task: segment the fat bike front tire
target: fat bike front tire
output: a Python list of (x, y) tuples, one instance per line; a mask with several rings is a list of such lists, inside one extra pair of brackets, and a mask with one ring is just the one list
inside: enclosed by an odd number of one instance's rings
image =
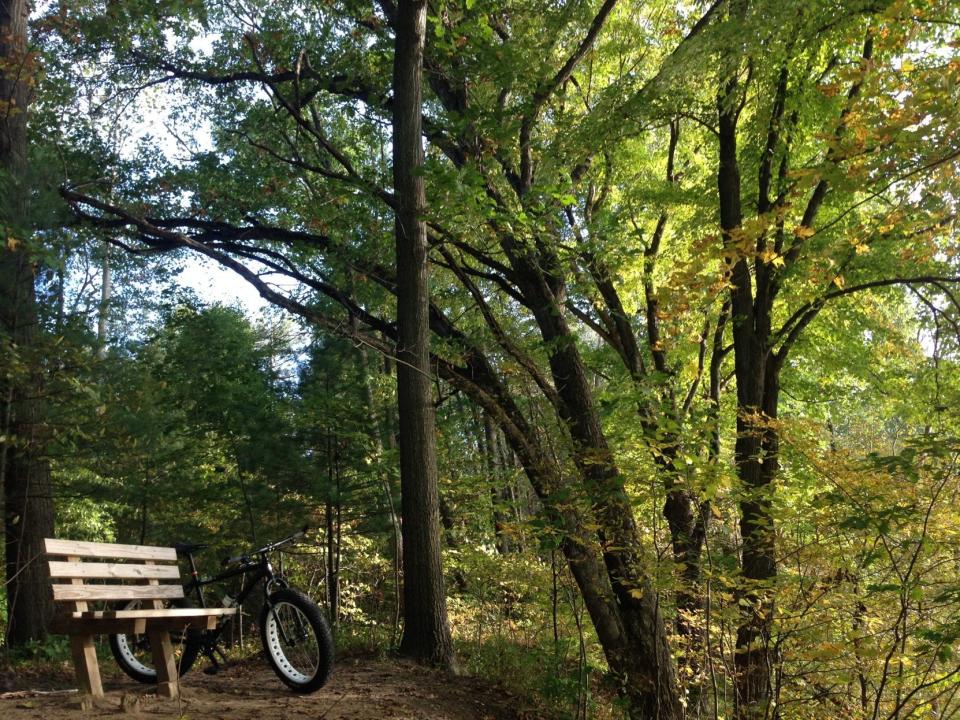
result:
[(260, 626), (261, 638), (268, 662), (282, 682), (295, 692), (304, 693), (314, 692), (326, 683), (333, 664), (334, 655), (333, 642), (329, 624), (319, 606), (301, 591), (291, 588), (284, 588), (271, 593), (260, 614)]

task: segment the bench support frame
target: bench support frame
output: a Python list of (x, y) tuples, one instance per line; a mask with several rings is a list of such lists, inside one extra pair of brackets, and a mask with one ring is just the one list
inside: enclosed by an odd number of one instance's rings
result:
[(80, 692), (100, 699), (104, 695), (102, 686), (93, 634), (85, 635), (70, 635), (71, 653), (75, 669), (76, 678), (78, 683)]

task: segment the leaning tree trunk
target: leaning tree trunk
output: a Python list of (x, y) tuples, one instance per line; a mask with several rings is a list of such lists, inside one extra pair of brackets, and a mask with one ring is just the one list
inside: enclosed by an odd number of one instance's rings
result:
[[(574, 460), (584, 481), (587, 497), (595, 510), (606, 580), (616, 601), (618, 626), (613, 634), (613, 628), (597, 629), (612, 672), (620, 676), (621, 691), (627, 698), (630, 718), (672, 720), (682, 718), (679, 683), (660, 605), (659, 594), (641, 557), (641, 541), (623, 479), (609, 449), (593, 402), (582, 361), (560, 315), (553, 314), (552, 331), (544, 332), (547, 343), (564, 340), (550, 358), (552, 373), (562, 400), (560, 411), (570, 430), (574, 445)], [(583, 576), (578, 579), (582, 591), (585, 582), (603, 588), (600, 578)], [(620, 635), (621, 640), (612, 640), (611, 634)], [(570, 565), (576, 576), (575, 561)]]
[[(448, 375), (448, 379), (473, 396), (502, 428), (506, 440), (518, 458), (536, 494), (543, 502), (545, 514), (561, 536), (560, 546), (579, 589), (612, 673), (617, 677), (632, 719), (676, 720), (682, 716), (678, 684), (657, 593), (642, 571), (637, 553), (639, 545), (628, 498), (618, 489), (586, 498), (580, 486), (570, 481), (556, 461), (541, 445), (511, 397), (499, 383), (485, 359), (474, 357), (469, 370), (476, 385), (464, 382), (463, 375)], [(615, 482), (616, 468), (608, 454), (597, 474)], [(578, 380), (572, 384), (582, 389), (583, 372), (575, 353), (568, 358)], [(579, 408), (590, 417), (576, 427), (591, 427), (598, 433), (595, 414), (587, 407)], [(590, 456), (599, 460), (597, 449), (592, 447)], [(573, 392), (571, 401), (581, 393)]]
[(592, 510), (604, 570), (591, 569), (585, 549), (581, 558), (571, 545), (575, 540), (566, 537), (563, 547), (592, 619), (612, 672), (620, 677), (621, 693), (626, 697), (630, 718), (672, 720), (682, 717), (680, 689), (659, 598), (641, 554), (641, 540), (623, 478), (607, 442), (584, 365), (560, 300), (566, 292), (560, 275), (544, 271), (555, 266), (556, 257), (531, 257), (509, 237), (502, 243), (524, 295), (529, 300), (544, 343), (550, 348), (549, 363), (558, 398), (557, 410), (571, 437), (573, 459), (583, 484), (584, 496)]
[(0, 471), (5, 497), (5, 539), (8, 617), (7, 640), (13, 647), (43, 636), (52, 606), (40, 559), (43, 537), (53, 533), (53, 516), (49, 466), (45, 457), (44, 426), (42, 419), (42, 381), (36, 349), (39, 334), (33, 265), (23, 238), (30, 227), (26, 217), (27, 194), (22, 182), (27, 156), (26, 113), (30, 101), (29, 82), (32, 60), (27, 51), (27, 20), (30, 8), (26, 0), (0, 0), (0, 132), (0, 169), (4, 183), (2, 205), (3, 241), (0, 250), (0, 342), (5, 359), (0, 379)]
[(398, 407), (400, 423), (401, 501), (403, 524), (404, 588), (404, 630), (399, 652), (426, 663), (452, 667), (454, 659), (446, 606), (440, 550), (440, 529), (435, 428), (429, 349), (428, 243), (423, 214), (426, 202), (424, 182), (420, 171), (424, 162), (421, 135), (421, 79), (426, 22), (426, 0), (400, 0), (397, 7), (393, 89), (393, 169), (396, 206), (397, 317), (398, 321), (397, 363)]

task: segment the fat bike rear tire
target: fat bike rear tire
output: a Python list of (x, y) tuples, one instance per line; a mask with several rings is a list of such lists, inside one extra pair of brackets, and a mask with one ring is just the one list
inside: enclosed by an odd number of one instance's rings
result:
[[(117, 663), (123, 672), (136, 681), (146, 684), (157, 684), (157, 674), (148, 637), (144, 634), (109, 634), (109, 643), (111, 651)], [(192, 628), (184, 632), (171, 632), (171, 642), (175, 651), (175, 660), (181, 678), (193, 667), (201, 650), (203, 641), (202, 631)], [(132, 600), (118, 607), (123, 610), (136, 610), (141, 608), (141, 600)], [(174, 607), (191, 607), (187, 601), (174, 601)]]

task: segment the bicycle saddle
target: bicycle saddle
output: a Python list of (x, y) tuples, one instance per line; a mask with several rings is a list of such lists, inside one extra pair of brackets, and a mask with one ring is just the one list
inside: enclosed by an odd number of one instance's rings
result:
[(208, 547), (208, 544), (182, 543), (175, 543), (173, 546), (178, 554), (192, 554)]

